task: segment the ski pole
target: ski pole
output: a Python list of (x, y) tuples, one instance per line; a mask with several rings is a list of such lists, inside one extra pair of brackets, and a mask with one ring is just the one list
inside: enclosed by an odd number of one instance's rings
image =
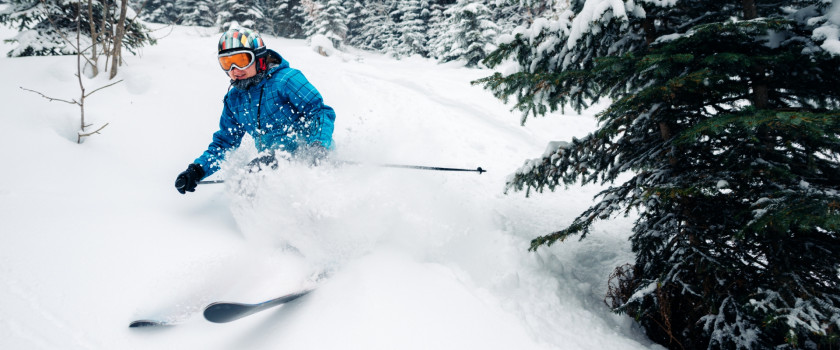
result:
[[(338, 160), (333, 163), (337, 163), (353, 165), (370, 165), (388, 168), (397, 168), (421, 170), (442, 171), (467, 172), (476, 172), (480, 174), (488, 171), (480, 167), (475, 169), (453, 168), (412, 165), (393, 164), (381, 163), (366, 163), (351, 161), (346, 161)], [(206, 180), (198, 182), (198, 184), (219, 184), (224, 183), (224, 180)]]
[(469, 172), (477, 172), (480, 174), (487, 171), (480, 167), (475, 169), (453, 168), (437, 167), (429, 166), (407, 165), (398, 164), (376, 163), (366, 163), (351, 161), (347, 161), (337, 160), (336, 163), (348, 164), (353, 165), (372, 165), (380, 167), (393, 168), (415, 169), (418, 170), (446, 171)]
[(199, 181), (198, 184), (219, 184), (224, 183), (224, 180), (207, 180), (203, 181)]

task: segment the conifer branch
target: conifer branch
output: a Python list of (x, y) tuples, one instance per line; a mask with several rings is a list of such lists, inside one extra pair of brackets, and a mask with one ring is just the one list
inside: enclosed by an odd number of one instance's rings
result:
[[(723, 6), (704, 0), (667, 8), (645, 1), (644, 16), (627, 15), (620, 21), (600, 19), (568, 17), (569, 26), (547, 33), (545, 23), (521, 31), (484, 61), (490, 67), (509, 59), (519, 63), (515, 73), (497, 74), (473, 81), (526, 115), (541, 115), (567, 104), (577, 108), (608, 95), (614, 102), (597, 116), (599, 129), (582, 139), (574, 139), (560, 152), (548, 150), (542, 157), (527, 161), (506, 183), (505, 192), (554, 190), (560, 184), (612, 183), (628, 172), (638, 175), (598, 194), (595, 203), (565, 227), (532, 240), (530, 250), (562, 241), (574, 234), (587, 235), (593, 222), (636, 207), (640, 214), (631, 236), (638, 282), (616, 287), (612, 295), (634, 296), (612, 309), (629, 314), (641, 323), (653, 340), (673, 348), (758, 348), (793, 347), (806, 343), (833, 348), (840, 344), (834, 316), (840, 314), (840, 258), (828, 252), (839, 251), (840, 205), (838, 179), (840, 175), (840, 57), (822, 54), (813, 23), (827, 14), (828, 4), (816, 0), (790, 3), (791, 11), (800, 10), (803, 18), (794, 19), (774, 5), (745, 0)], [(570, 42), (563, 29), (578, 26), (588, 27)]]
[[(50, 23), (52, 27), (56, 28), (60, 28), (55, 22), (47, 9), (47, 5), (45, 0), (40, 0), (43, 7), (42, 9), (46, 17)], [(79, 53), (83, 52), (80, 46), (72, 43), (74, 42), (67, 38), (64, 33), (60, 30), (55, 30), (62, 38), (65, 42), (73, 48)], [(88, 64), (95, 65), (86, 55), (81, 55), (87, 62)], [(81, 11), (81, 9), (77, 7), (77, 11)], [(77, 18), (77, 21), (80, 21), (80, 18)], [(77, 6), (81, 6), (80, 2)]]

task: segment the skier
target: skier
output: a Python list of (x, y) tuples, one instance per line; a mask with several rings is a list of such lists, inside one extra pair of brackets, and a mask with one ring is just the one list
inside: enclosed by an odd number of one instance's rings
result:
[(304, 158), (314, 163), (323, 158), (331, 148), (335, 116), (335, 111), (324, 103), (321, 95), (299, 70), (290, 68), (289, 63), (276, 52), (267, 48), (259, 34), (249, 29), (237, 28), (223, 32), (218, 45), (218, 61), (231, 80), (231, 85), (225, 97), (219, 130), (214, 133), (213, 140), (205, 152), (176, 177), (175, 187), (182, 194), (194, 191), (199, 181), (219, 170), (219, 164), (224, 158), (226, 152), (239, 146), (245, 132), (251, 135), (261, 156), (248, 165), (260, 168), (277, 166), (275, 155), (281, 152), (297, 158)]

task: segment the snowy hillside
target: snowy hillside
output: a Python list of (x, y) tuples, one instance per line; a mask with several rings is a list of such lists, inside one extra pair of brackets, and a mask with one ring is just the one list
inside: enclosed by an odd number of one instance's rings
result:
[[(505, 178), (527, 159), (539, 156), (548, 141), (581, 136), (596, 126), (591, 114), (543, 117), (519, 127), (519, 116), (470, 81), (491, 72), (411, 58), (398, 61), (360, 51), (327, 58), (319, 56), (303, 41), (267, 38), (267, 44), (305, 74), (337, 112), (334, 158), (352, 161), (488, 169), (483, 175), (356, 166), (310, 168), (285, 163), (276, 171), (245, 178), (236, 172), (254, 153), (244, 146), (215, 178), (228, 179), (225, 185), (200, 185), (195, 193), (180, 196), (173, 187), (175, 176), (203, 151), (216, 127), (228, 81), (215, 62), (216, 31), (204, 28), (180, 27), (155, 31), (159, 43), (128, 59), (119, 76), (125, 81), (88, 98), (87, 121), (108, 127), (80, 145), (74, 144), (79, 115), (77, 106), (46, 100), (20, 86), (62, 99), (79, 98), (73, 57), (5, 58), (9, 45), (1, 44), (0, 122), (0, 349), (645, 349), (653, 347), (627, 317), (611, 314), (602, 301), (609, 273), (617, 266), (632, 261), (628, 240), (632, 217), (603, 222), (585, 241), (570, 241), (532, 253), (526, 251), (531, 238), (558, 229), (589, 205), (598, 188), (582, 187), (525, 198), (522, 193), (502, 194)], [(286, 306), (223, 325), (206, 322), (197, 311), (214, 300), (257, 302), (313, 285), (313, 276), (328, 271), (313, 293)], [(183, 324), (165, 329), (128, 329), (129, 321), (140, 318), (173, 318)], [(102, 77), (84, 81), (89, 91), (108, 82)], [(10, 29), (1, 29), (0, 37), (12, 37)]]

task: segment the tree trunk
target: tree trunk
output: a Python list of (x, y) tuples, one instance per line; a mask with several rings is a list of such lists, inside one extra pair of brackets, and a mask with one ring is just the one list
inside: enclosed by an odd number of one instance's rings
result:
[(742, 5), (744, 13), (744, 19), (747, 20), (751, 20), (757, 18), (757, 8), (755, 2), (755, 0), (742, 0)]
[(121, 63), (122, 41), (125, 34), (125, 27), (127, 8), (127, 0), (121, 0), (120, 9), (120, 14), (115, 34), (114, 41), (110, 74), (109, 79), (113, 79), (116, 75), (118, 71), (118, 67)]
[(645, 34), (646, 43), (649, 47), (656, 39), (656, 28), (654, 23), (655, 19), (650, 17), (646, 17), (643, 21), (643, 27)]
[[(77, 72), (76, 74), (80, 88), (80, 98), (77, 103), (80, 108), (80, 131), (77, 133), (80, 135), (84, 132), (86, 127), (85, 120), (85, 111), (84, 106), (86, 94), (85, 93), (85, 89), (82, 78), (82, 59), (81, 36), (81, 17), (82, 19), (81, 10), (82, 3), (81, 0), (77, 3), (76, 26), (77, 62)], [(77, 143), (81, 144), (81, 136), (77, 136)]]
[(122, 43), (125, 32), (125, 27), (127, 8), (127, 0), (120, 0), (120, 14), (116, 24), (111, 51), (111, 63), (109, 79), (113, 79), (116, 75), (118, 71), (118, 68), (121, 64)]
[(91, 54), (90, 59), (93, 77), (96, 77), (99, 73), (98, 65), (97, 44), (99, 33), (96, 29), (95, 18), (93, 12), (93, 5), (92, 0), (88, 0), (88, 17), (90, 30), (91, 44)]
[[(765, 67), (762, 65), (757, 65), (751, 69), (750, 76), (753, 93), (753, 105), (759, 109), (765, 109), (769, 107), (769, 88), (765, 79)], [(742, 0), (743, 11), (745, 20), (752, 20), (758, 17), (758, 13), (755, 0)]]
[(101, 23), (102, 47), (102, 52), (105, 57), (104, 61), (105, 65), (104, 70), (108, 71), (110, 57), (111, 53), (110, 48), (111, 37), (113, 25), (113, 17), (110, 12), (111, 12), (110, 1), (103, 1), (102, 19)]
[[(664, 120), (658, 124), (660, 130), (660, 134), (662, 138), (666, 142), (670, 140), (672, 136), (672, 132), (670, 127)], [(672, 167), (677, 164), (677, 160), (676, 155), (672, 154), (668, 156), (669, 163)]]

